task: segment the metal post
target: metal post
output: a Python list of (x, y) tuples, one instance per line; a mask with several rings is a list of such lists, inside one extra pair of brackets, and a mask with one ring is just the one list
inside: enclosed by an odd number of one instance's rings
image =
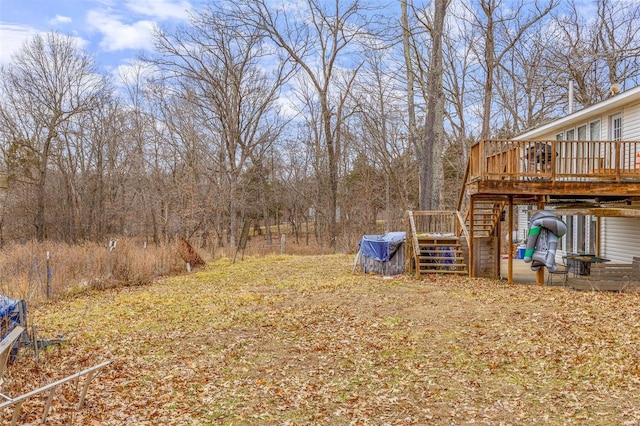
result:
[(52, 275), (50, 265), (50, 253), (51, 252), (47, 251), (46, 256), (46, 271), (47, 275), (46, 282), (46, 293), (47, 299), (51, 299), (51, 287), (50, 283)]

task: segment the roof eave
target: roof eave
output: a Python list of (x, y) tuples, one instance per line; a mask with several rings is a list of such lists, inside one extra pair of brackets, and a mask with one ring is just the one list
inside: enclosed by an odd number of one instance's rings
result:
[(636, 100), (640, 100), (640, 86), (621, 93), (603, 101), (559, 119), (519, 135), (513, 138), (515, 140), (532, 140), (541, 135), (547, 133), (562, 129), (567, 127), (574, 123), (583, 122), (592, 116), (599, 116), (605, 111), (614, 109), (630, 103)]

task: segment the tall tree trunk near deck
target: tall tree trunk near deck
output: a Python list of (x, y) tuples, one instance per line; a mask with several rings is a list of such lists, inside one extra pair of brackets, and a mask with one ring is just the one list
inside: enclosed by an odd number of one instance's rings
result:
[(494, 28), (493, 14), (495, 9), (495, 2), (490, 0), (482, 4), (482, 6), (487, 16), (484, 58), (486, 66), (486, 77), (484, 86), (482, 128), (481, 129), (481, 139), (490, 139), (491, 104), (493, 97), (493, 78), (495, 66), (495, 51)]
[(439, 195), (441, 183), (440, 171), (442, 167), (441, 154), (444, 148), (444, 94), (442, 77), (443, 73), (443, 56), (442, 43), (446, 10), (451, 0), (435, 0), (433, 27), (431, 31), (432, 47), (429, 69), (427, 79), (427, 90), (429, 98), (427, 100), (427, 112), (425, 122), (425, 137), (421, 148), (420, 179), (420, 208), (424, 210), (439, 208)]
[[(407, 0), (401, 0), (401, 21), (403, 36), (403, 50), (407, 76), (407, 98), (408, 132), (408, 141), (410, 147), (417, 147), (417, 136), (415, 110), (414, 76), (413, 65), (411, 58), (409, 22), (407, 8)], [(420, 194), (423, 193), (422, 185), (420, 185)], [(419, 182), (423, 182), (421, 178)]]

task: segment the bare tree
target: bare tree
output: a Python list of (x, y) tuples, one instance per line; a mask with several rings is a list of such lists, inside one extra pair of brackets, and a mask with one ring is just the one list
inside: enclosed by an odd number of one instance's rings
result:
[(444, 27), (446, 12), (451, 0), (434, 0), (434, 9), (432, 21), (428, 26), (432, 41), (429, 67), (427, 77), (427, 109), (425, 123), (425, 136), (419, 152), (420, 186), (420, 209), (429, 210), (433, 208), (439, 208), (442, 169), (441, 156), (444, 146), (444, 137), (445, 101), (443, 85), (443, 49)]
[(402, 38), (403, 56), (405, 65), (406, 79), (408, 134), (408, 141), (410, 146), (414, 147), (418, 147), (418, 135), (416, 117), (415, 94), (415, 73), (413, 65), (411, 39), (412, 35), (407, 0), (401, 0), (401, 18)]
[[(228, 195), (229, 233), (230, 241), (234, 245), (244, 201), (240, 189), (241, 177), (251, 163), (260, 162), (281, 130), (275, 103), (281, 86), (288, 77), (290, 70), (285, 62), (278, 63), (272, 70), (273, 74), (268, 77), (262, 69), (261, 58), (265, 51), (261, 46), (263, 35), (260, 29), (246, 31), (229, 15), (213, 9), (208, 9), (195, 14), (189, 28), (182, 28), (172, 33), (156, 31), (156, 47), (159, 55), (148, 60), (164, 72), (162, 76), (177, 97), (190, 104), (194, 122), (189, 124), (199, 134), (181, 138), (184, 142), (195, 137), (205, 138), (215, 152), (215, 157)], [(185, 137), (186, 127), (179, 130)], [(180, 129), (173, 125), (174, 133)]]
[[(406, 100), (402, 95), (403, 91), (396, 71), (402, 68), (402, 64), (398, 59), (393, 57), (391, 49), (380, 49), (366, 53), (367, 65), (366, 70), (362, 72), (352, 94), (357, 118), (352, 126), (356, 136), (355, 156), (363, 164), (365, 158), (380, 171), (384, 186), (380, 192), (385, 206), (385, 218), (389, 226), (398, 226), (398, 221), (407, 209), (412, 208), (416, 201), (413, 195), (417, 189), (411, 186), (412, 181), (411, 176), (416, 173), (415, 143), (411, 141), (411, 131), (406, 129), (408, 119), (411, 123), (411, 118), (406, 116)], [(352, 200), (357, 199), (357, 194), (349, 194)]]
[(614, 0), (601, 0), (596, 3), (596, 14), (587, 16), (581, 11), (582, 6), (573, 1), (568, 3), (568, 13), (559, 14), (554, 20), (554, 41), (549, 47), (549, 53), (544, 63), (551, 73), (562, 76), (559, 80), (564, 87), (569, 79), (575, 82), (575, 102), (585, 107), (606, 99), (610, 94), (610, 88), (616, 83), (633, 87), (637, 84), (640, 77), (640, 27), (638, 23), (640, 16), (640, 3)]
[[(375, 17), (372, 10), (368, 8), (359, 0), (351, 1), (337, 0), (329, 5), (313, 0), (307, 0), (299, 4), (300, 9), (291, 8), (286, 11), (275, 8), (263, 0), (244, 0), (238, 2), (238, 14), (248, 27), (264, 32), (284, 56), (299, 67), (315, 91), (320, 110), (320, 133), (327, 161), (329, 204), (328, 214), (330, 247), (335, 247), (338, 233), (337, 224), (338, 169), (342, 148), (342, 130), (345, 117), (345, 102), (362, 62), (354, 55), (363, 41), (372, 39), (370, 24)], [(341, 80), (342, 84), (338, 85), (336, 79)]]
[(554, 38), (543, 29), (549, 24), (540, 23), (537, 27), (539, 31), (533, 31), (523, 36), (513, 49), (503, 57), (503, 61), (496, 70), (496, 82), (495, 86), (498, 123), (502, 123), (496, 130), (495, 136), (506, 138), (543, 124), (561, 114), (562, 108), (566, 103), (566, 84), (558, 84), (559, 82), (566, 83), (566, 78), (555, 70), (545, 66), (549, 53), (553, 48)]
[(72, 38), (51, 31), (44, 36), (38, 35), (29, 41), (14, 55), (10, 64), (2, 69), (0, 112), (1, 130), (5, 155), (14, 167), (11, 171), (17, 179), (23, 179), (34, 186), (36, 196), (33, 222), (36, 238), (42, 241), (47, 235), (45, 221), (45, 203), (46, 187), (51, 158), (57, 153), (60, 138), (71, 128), (70, 123), (77, 116), (88, 112), (103, 102), (109, 94), (109, 87), (105, 78), (96, 72), (92, 57), (80, 49)]
[(508, 8), (503, 8), (499, 0), (479, 0), (480, 9), (476, 15), (476, 24), (482, 33), (483, 43), (478, 44), (478, 56), (483, 58), (482, 65), (484, 69), (482, 113), (482, 126), (480, 137), (486, 139), (490, 137), (492, 124), (495, 76), (496, 70), (500, 65), (506, 55), (514, 48), (516, 44), (534, 25), (545, 17), (556, 7), (558, 0), (538, 0), (531, 2), (520, 1)]
[(443, 157), (444, 185), (448, 188), (455, 188), (451, 191), (442, 191), (443, 207), (457, 209), (459, 189), (463, 183), (462, 181), (469, 156), (469, 148), (473, 141), (473, 135), (479, 133), (469, 113), (469, 105), (480, 103), (481, 93), (472, 76), (479, 71), (480, 66), (473, 50), (475, 45), (479, 40), (479, 31), (464, 17), (465, 8), (451, 8), (447, 22), (447, 34), (443, 41), (443, 84), (445, 92), (446, 104), (445, 113), (446, 117), (445, 124), (448, 130), (446, 134), (446, 145)]

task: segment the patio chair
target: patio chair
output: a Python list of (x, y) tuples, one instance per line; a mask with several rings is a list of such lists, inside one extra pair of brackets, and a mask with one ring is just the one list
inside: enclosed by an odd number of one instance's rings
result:
[(562, 286), (566, 286), (568, 279), (568, 275), (571, 269), (567, 264), (567, 260), (566, 256), (562, 256), (562, 263), (556, 265), (556, 270), (552, 272), (553, 271), (548, 271), (547, 286), (553, 286), (553, 280), (554, 276), (560, 276), (562, 279)]

